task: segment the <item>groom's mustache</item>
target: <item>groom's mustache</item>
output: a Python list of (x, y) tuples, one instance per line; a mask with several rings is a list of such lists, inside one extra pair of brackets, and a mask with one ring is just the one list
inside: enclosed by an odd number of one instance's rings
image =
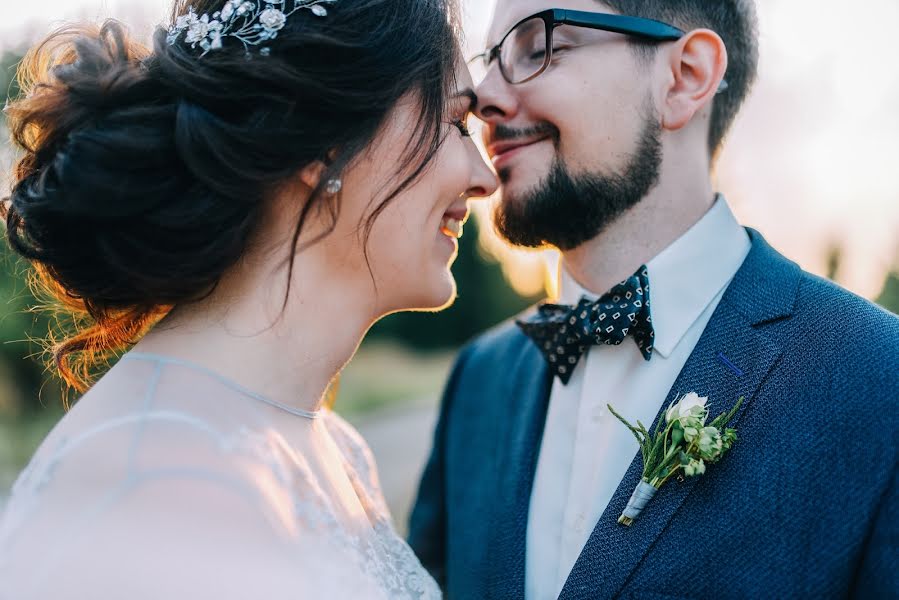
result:
[(547, 122), (540, 122), (530, 127), (518, 129), (501, 124), (497, 124), (491, 133), (488, 129), (486, 142), (489, 144), (499, 142), (510, 141), (518, 139), (533, 139), (545, 137), (552, 139), (555, 145), (559, 139), (559, 132), (558, 128)]

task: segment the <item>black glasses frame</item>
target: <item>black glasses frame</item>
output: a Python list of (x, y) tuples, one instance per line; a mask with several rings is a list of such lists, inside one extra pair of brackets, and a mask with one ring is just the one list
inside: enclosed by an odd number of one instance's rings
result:
[(531, 81), (546, 70), (552, 59), (552, 38), (554, 29), (562, 24), (606, 31), (628, 35), (652, 42), (677, 41), (685, 35), (684, 31), (671, 25), (651, 19), (613, 14), (561, 9), (548, 9), (529, 16), (516, 23), (505, 35), (499, 43), (470, 59), (469, 63), (479, 59), (483, 60), (485, 68), (489, 68), (490, 64), (499, 58), (503, 44), (517, 27), (526, 22), (538, 18), (544, 21), (546, 32), (546, 54), (543, 65), (533, 74), (520, 81), (513, 81), (506, 72), (501, 60), (499, 62), (500, 72), (508, 83), (515, 85)]

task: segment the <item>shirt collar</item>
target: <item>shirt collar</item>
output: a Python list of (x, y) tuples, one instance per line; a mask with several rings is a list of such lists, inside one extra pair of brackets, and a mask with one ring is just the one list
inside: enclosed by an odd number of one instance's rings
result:
[[(740, 226), (723, 196), (719, 194), (711, 209), (685, 233), (646, 264), (649, 274), (651, 310), (655, 335), (654, 351), (665, 357), (669, 356), (692, 325), (733, 278), (749, 251), (751, 243), (746, 231)], [(559, 276), (559, 303), (575, 305), (583, 295), (594, 300), (598, 295), (585, 289), (562, 266)]]

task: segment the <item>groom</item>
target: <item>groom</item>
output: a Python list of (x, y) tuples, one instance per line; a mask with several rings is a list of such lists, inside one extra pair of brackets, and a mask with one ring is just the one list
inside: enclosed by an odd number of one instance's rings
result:
[[(499, 0), (490, 32), (485, 79), (476, 89), (487, 148), (503, 184), (495, 226), (514, 245), (558, 247), (563, 255), (558, 302), (478, 338), (461, 352), (446, 388), (434, 442), (410, 525), (410, 543), (451, 598), (776, 598), (899, 598), (899, 483), (896, 476), (899, 419), (899, 319), (827, 281), (808, 274), (771, 247), (758, 232), (738, 226), (725, 198), (713, 192), (709, 169), (756, 74), (757, 52), (754, 8), (749, 0)], [(701, 476), (675, 478), (662, 487), (630, 527), (617, 522), (643, 472), (636, 440), (606, 408), (610, 405), (630, 422), (654, 423), (672, 401), (691, 391), (707, 397), (713, 417), (744, 399), (732, 422), (739, 438), (728, 453)]]

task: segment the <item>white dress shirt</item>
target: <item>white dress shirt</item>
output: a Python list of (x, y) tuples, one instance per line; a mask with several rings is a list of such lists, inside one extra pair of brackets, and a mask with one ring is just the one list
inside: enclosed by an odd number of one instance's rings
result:
[[(724, 198), (719, 196), (711, 209), (685, 234), (647, 263), (655, 343), (651, 361), (645, 361), (633, 339), (629, 337), (619, 346), (593, 346), (577, 366), (567, 386), (554, 379), (530, 503), (526, 552), (526, 596), (528, 600), (556, 599), (584, 546), (639, 449), (630, 431), (607, 411), (608, 403), (633, 424), (638, 420), (649, 427), (694, 348), (727, 287), (748, 254), (751, 244), (746, 231), (738, 224)], [(582, 288), (565, 270), (561, 269), (559, 302), (575, 305), (584, 294), (594, 300), (598, 296)], [(704, 390), (682, 390), (677, 393), (697, 392), (703, 395)]]

